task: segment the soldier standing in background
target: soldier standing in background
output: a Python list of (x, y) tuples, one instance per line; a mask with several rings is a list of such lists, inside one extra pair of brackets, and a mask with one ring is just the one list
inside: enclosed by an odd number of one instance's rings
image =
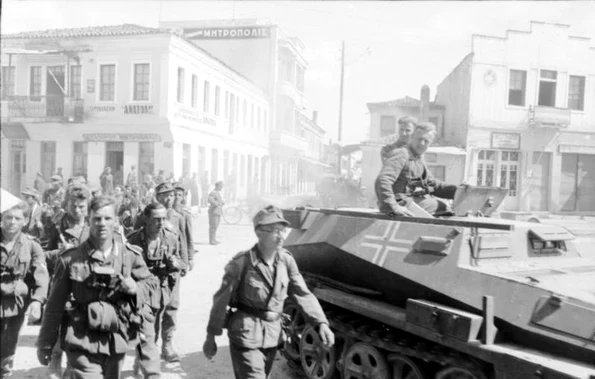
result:
[(136, 167), (137, 166), (133, 165), (131, 166), (131, 170), (127, 177), (126, 184), (126, 185), (132, 189), (138, 188), (137, 187), (137, 176)]
[(41, 221), (42, 211), (41, 205), (39, 203), (39, 192), (35, 189), (30, 187), (26, 187), (21, 193), (30, 210), (30, 215), (27, 222), (22, 231), (40, 240), (43, 232), (43, 225)]
[(30, 307), (30, 317), (32, 321), (40, 320), (41, 314), (41, 306), (46, 300), (49, 282), (49, 277), (42, 248), (32, 237), (22, 232), (22, 228), (26, 224), (29, 210), (26, 203), (23, 202), (7, 210), (2, 213), (0, 253), (0, 367), (2, 379), (7, 378), (11, 373), (20, 330), (24, 321), (27, 308)]
[[(72, 373), (76, 378), (108, 378), (119, 379), (128, 344), (135, 342), (142, 320), (137, 311), (150, 297), (150, 293), (158, 289), (159, 283), (146, 266), (139, 248), (115, 238), (114, 231), (117, 225), (114, 200), (109, 197), (99, 197), (90, 203), (90, 237), (82, 244), (61, 254), (58, 260), (37, 344), (38, 361), (44, 366), (49, 363), (53, 348), (60, 337), (65, 350)], [(60, 325), (66, 329), (59, 333)]]
[(51, 179), (50, 186), (43, 194), (42, 198), (42, 202), (51, 206), (57, 201), (61, 204), (64, 198), (65, 191), (62, 187), (62, 179), (59, 175), (54, 175)]
[(192, 237), (193, 232), (192, 217), (191, 210), (186, 206), (186, 202), (185, 197), (186, 192), (183, 186), (179, 183), (174, 183), (175, 193), (175, 199), (173, 208), (183, 217), (184, 225), (184, 231), (186, 238), (186, 243), (188, 254), (188, 260), (187, 264), (188, 268), (188, 272), (192, 270), (194, 266), (194, 261), (193, 261), (195, 252), (194, 248), (193, 235)]
[(219, 226), (222, 212), (222, 206), (225, 204), (222, 199), (221, 195), (221, 191), (223, 188), (223, 181), (217, 181), (215, 184), (215, 189), (210, 193), (208, 198), (209, 208), (208, 212), (209, 216), (209, 243), (212, 245), (216, 245), (220, 243), (216, 238), (216, 233)]
[(185, 267), (180, 257), (178, 237), (175, 232), (168, 229), (167, 224), (167, 213), (165, 207), (159, 203), (151, 203), (144, 209), (145, 221), (145, 226), (139, 230), (129, 235), (129, 242), (141, 248), (143, 252), (143, 257), (150, 271), (159, 279), (160, 285), (159, 290), (152, 293), (147, 309), (143, 313), (145, 320), (142, 329), (143, 336), (136, 350), (136, 357), (134, 365), (134, 373), (137, 377), (142, 372), (145, 379), (160, 378), (160, 367), (159, 352), (156, 344), (158, 336), (158, 327), (161, 317), (167, 306), (172, 300), (173, 290), (180, 278), (180, 271)]
[(100, 183), (102, 190), (103, 194), (107, 195), (111, 195), (113, 193), (114, 189), (113, 185), (114, 183), (114, 179), (110, 167), (105, 167), (104, 171), (100, 176)]

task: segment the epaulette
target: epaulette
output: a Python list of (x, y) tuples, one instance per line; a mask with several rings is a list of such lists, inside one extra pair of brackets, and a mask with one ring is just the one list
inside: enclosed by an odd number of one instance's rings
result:
[(293, 256), (291, 252), (288, 250), (283, 248), (282, 250), (281, 248), (281, 252), (282, 252), (290, 256)]
[(237, 260), (249, 254), (251, 250), (247, 250), (237, 253), (232, 259), (232, 261)]
[(125, 244), (127, 248), (138, 255), (141, 255), (142, 257), (142, 248), (138, 246), (134, 245), (128, 242), (125, 243)]

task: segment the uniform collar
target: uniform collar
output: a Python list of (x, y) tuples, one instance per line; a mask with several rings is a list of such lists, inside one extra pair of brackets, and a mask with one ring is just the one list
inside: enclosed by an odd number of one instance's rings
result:
[(423, 158), (423, 154), (421, 155), (417, 154), (411, 147), (410, 145), (407, 145), (407, 149), (408, 149), (410, 155), (410, 159), (413, 160), (420, 160)]
[[(105, 259), (102, 251), (96, 249), (89, 238), (83, 245), (83, 250), (87, 252), (89, 256), (95, 260), (100, 261), (105, 261)], [(111, 261), (118, 257), (123, 249), (120, 242), (115, 238), (113, 238), (112, 250), (110, 256), (108, 260)]]
[[(250, 251), (250, 257), (252, 265), (256, 267), (258, 263), (262, 263), (268, 266), (268, 264), (262, 259), (260, 251), (257, 244), (255, 244), (253, 248)], [(273, 263), (274, 266), (277, 262), (278, 262), (280, 253), (279, 249), (276, 253)]]

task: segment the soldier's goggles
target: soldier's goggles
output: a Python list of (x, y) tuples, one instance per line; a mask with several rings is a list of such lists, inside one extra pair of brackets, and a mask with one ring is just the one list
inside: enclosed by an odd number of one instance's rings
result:
[(289, 234), (290, 230), (290, 229), (285, 228), (281, 229), (273, 228), (272, 229), (266, 228), (259, 228), (259, 230), (265, 233), (272, 234), (276, 234), (284, 238)]

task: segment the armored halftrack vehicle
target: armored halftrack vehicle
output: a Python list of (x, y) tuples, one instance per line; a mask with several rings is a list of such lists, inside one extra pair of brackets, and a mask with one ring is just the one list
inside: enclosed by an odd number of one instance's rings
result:
[(519, 222), (489, 217), (504, 199), (505, 189), (460, 187), (452, 205), (454, 217), (436, 218), (417, 213), (415, 217), (390, 217), (368, 209), (297, 209), (283, 211), (293, 228), (284, 245), (294, 256), (310, 287), (323, 306), (336, 336), (336, 345), (328, 351), (322, 347), (315, 329), (301, 313), (298, 306), (290, 302), (286, 303), (286, 312), (292, 315), (290, 338), (285, 347), (285, 356), (301, 365), (308, 377), (318, 379), (341, 378), (405, 379), (446, 378), (492, 379), (567, 378), (595, 379), (595, 259), (582, 257), (572, 244), (573, 234), (561, 226)]

